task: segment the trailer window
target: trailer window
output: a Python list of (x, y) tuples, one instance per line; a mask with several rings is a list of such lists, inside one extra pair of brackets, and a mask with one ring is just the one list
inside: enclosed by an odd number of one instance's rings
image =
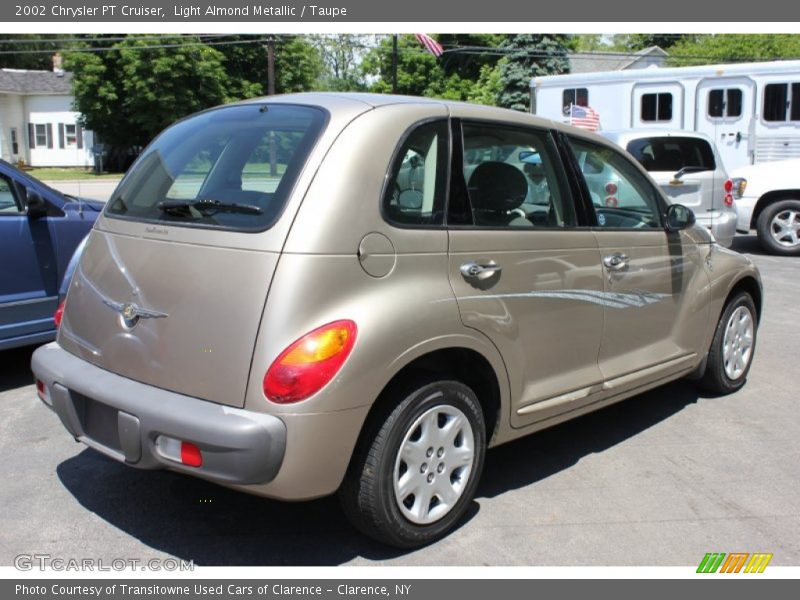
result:
[(729, 117), (733, 118), (741, 116), (742, 110), (742, 91), (737, 88), (728, 88), (726, 89), (714, 89), (709, 91), (708, 102), (708, 116), (714, 118), (722, 118)]
[(672, 121), (673, 98), (671, 93), (651, 93), (649, 94), (643, 94), (641, 98), (641, 121)]
[(800, 121), (800, 83), (777, 83), (765, 85), (764, 96), (763, 117), (765, 121), (773, 122), (792, 121)]
[(568, 114), (569, 108), (571, 105), (584, 106), (584, 107), (589, 105), (588, 100), (588, 88), (574, 88), (572, 89), (565, 89), (562, 96), (562, 106), (565, 114)]

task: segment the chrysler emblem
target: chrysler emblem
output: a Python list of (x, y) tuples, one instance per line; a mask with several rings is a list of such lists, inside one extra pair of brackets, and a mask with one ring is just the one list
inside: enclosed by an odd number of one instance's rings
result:
[(131, 303), (120, 303), (105, 299), (102, 302), (120, 314), (120, 321), (123, 327), (127, 329), (132, 329), (138, 322), (140, 318), (164, 318), (168, 316), (166, 313), (143, 308)]

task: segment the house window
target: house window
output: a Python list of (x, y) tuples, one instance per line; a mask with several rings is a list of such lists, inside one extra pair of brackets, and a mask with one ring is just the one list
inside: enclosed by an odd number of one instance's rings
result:
[(45, 124), (35, 124), (35, 143), (36, 147), (45, 147), (48, 145), (47, 134), (47, 128)]
[(778, 83), (765, 85), (764, 95), (763, 116), (765, 121), (777, 122), (786, 121), (800, 121), (800, 83)]
[(709, 91), (708, 102), (708, 116), (714, 118), (736, 118), (742, 115), (742, 90), (735, 88), (729, 88), (725, 89), (714, 89)]
[(77, 146), (77, 126), (74, 124), (66, 124), (64, 128), (65, 130), (65, 141), (67, 146)]
[(641, 120), (654, 122), (657, 121), (672, 121), (673, 102), (672, 93), (651, 93), (649, 94), (643, 94), (641, 98)]
[(16, 128), (10, 128), (10, 138), (12, 149), (12, 154), (16, 155), (19, 154), (18, 134)]
[(571, 89), (564, 89), (562, 97), (562, 105), (565, 114), (568, 114), (569, 108), (571, 105), (584, 106), (588, 106), (588, 88), (573, 88)]

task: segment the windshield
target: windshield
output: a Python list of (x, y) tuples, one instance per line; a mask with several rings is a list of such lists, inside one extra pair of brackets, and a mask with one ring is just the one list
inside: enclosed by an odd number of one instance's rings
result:
[[(249, 104), (218, 108), (181, 121), (161, 133), (138, 159), (109, 200), (106, 211), (109, 216), (190, 226), (260, 231), (271, 227), (280, 215), (294, 183), (323, 127), (325, 115), (321, 110), (309, 107), (286, 105)], [(241, 206), (253, 207), (253, 210), (241, 210)], [(202, 209), (214, 205), (216, 210)]]
[(637, 139), (628, 143), (627, 149), (646, 170), (653, 172), (668, 171), (674, 173), (685, 167), (696, 167), (700, 170), (716, 170), (713, 151), (706, 140), (697, 138), (669, 136), (671, 137), (656, 137)]

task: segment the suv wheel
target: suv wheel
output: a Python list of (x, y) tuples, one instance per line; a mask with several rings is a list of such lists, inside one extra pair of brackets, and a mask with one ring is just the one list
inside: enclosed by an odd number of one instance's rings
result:
[(800, 255), (800, 200), (782, 200), (767, 206), (761, 213), (757, 221), (757, 232), (759, 241), (764, 249), (773, 254), (793, 256)]
[(735, 392), (743, 386), (751, 365), (756, 343), (757, 319), (754, 303), (749, 293), (743, 292), (734, 297), (727, 305), (719, 320), (708, 356), (708, 361), (705, 373), (700, 385), (712, 393), (725, 394)]
[(355, 453), (340, 493), (343, 507), (349, 518), (357, 528), (370, 537), (401, 548), (411, 548), (432, 542), (446, 534), (464, 514), (474, 495), (484, 462), (486, 438), (483, 414), (476, 396), (470, 388), (457, 381), (438, 381), (420, 387), (404, 396), (395, 407), (374, 421)]

